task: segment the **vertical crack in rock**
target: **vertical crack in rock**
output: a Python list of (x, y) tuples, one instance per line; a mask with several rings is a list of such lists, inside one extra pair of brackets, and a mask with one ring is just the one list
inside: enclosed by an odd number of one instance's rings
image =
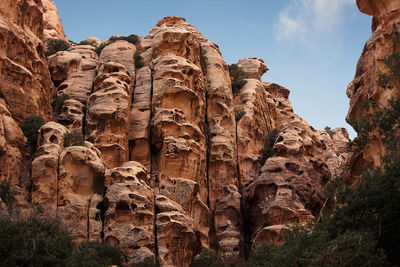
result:
[(89, 243), (90, 237), (90, 211), (92, 196), (91, 196), (88, 201), (87, 212), (87, 240)]
[(153, 172), (154, 168), (155, 169), (153, 165), (155, 161), (154, 160), (154, 153), (153, 138), (152, 121), (154, 116), (153, 105), (153, 100), (154, 80), (154, 70), (155, 69), (151, 68), (151, 77), (150, 98), (150, 113), (149, 126), (148, 124), (149, 130), (149, 136), (150, 148), (149, 146), (150, 154), (150, 170), (148, 170), (150, 174), (150, 186), (153, 188), (158, 185), (158, 180), (156, 176)]
[(153, 222), (154, 236), (154, 242), (155, 246), (154, 250), (155, 254), (156, 264), (159, 264), (159, 256), (158, 243), (157, 226), (157, 214), (159, 213), (157, 208), (156, 201), (156, 194), (154, 194), (154, 218)]

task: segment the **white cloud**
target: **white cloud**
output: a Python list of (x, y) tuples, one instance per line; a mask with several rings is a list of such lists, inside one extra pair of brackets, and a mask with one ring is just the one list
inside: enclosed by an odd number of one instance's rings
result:
[(308, 39), (310, 35), (317, 33), (331, 31), (344, 20), (343, 15), (344, 9), (349, 5), (354, 4), (354, 0), (291, 0), (289, 4), (279, 13), (279, 18), (275, 26), (276, 37), (278, 40), (291, 39), (297, 39), (304, 40)]

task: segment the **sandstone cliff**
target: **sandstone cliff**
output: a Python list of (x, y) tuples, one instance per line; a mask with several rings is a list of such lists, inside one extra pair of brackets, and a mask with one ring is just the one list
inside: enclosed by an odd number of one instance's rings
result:
[[(245, 85), (238, 91), (232, 91), (232, 77), (218, 47), (180, 17), (167, 17), (159, 21), (147, 36), (130, 42), (126, 40), (110, 40), (103, 43), (104, 49), (98, 54), (94, 52), (99, 40), (93, 39), (86, 45), (73, 45), (66, 51), (61, 51), (44, 59), (42, 42), (50, 38), (66, 39), (53, 2), (20, 0), (0, 9), (2, 47), (0, 57), (1, 81), (0, 110), (1, 180), (10, 180), (15, 192), (21, 191), (20, 203), (39, 202), (50, 216), (59, 216), (76, 241), (95, 240), (120, 245), (126, 264), (134, 264), (149, 259), (165, 266), (190, 266), (193, 259), (205, 247), (227, 260), (244, 257), (261, 243), (278, 243), (282, 241), (282, 233), (293, 224), (310, 222), (318, 218), (327, 201), (323, 193), (324, 186), (348, 157), (345, 148), (348, 139), (347, 132), (341, 127), (330, 132), (315, 129), (293, 112), (289, 98), (290, 91), (278, 84), (261, 81), (261, 77), (268, 69), (263, 60), (254, 58), (240, 60), (236, 65), (246, 74)], [(31, 114), (43, 114), (48, 122), (40, 128), (36, 152), (30, 166), (26, 153), (26, 141), (18, 125)], [(64, 146), (64, 137), (75, 131), (83, 135), (86, 141), (82, 146)], [(50, 106), (50, 99), (65, 98), (60, 107)], [(25, 19), (19, 19), (23, 12)]]
[(349, 163), (350, 167), (351, 180), (357, 180), (365, 166), (370, 163), (376, 166), (381, 165), (381, 156), (385, 154), (385, 149), (382, 143), (380, 134), (377, 130), (376, 125), (368, 126), (366, 130), (364, 126), (367, 120), (372, 120), (374, 113), (388, 106), (388, 100), (399, 94), (400, 84), (396, 75), (395, 62), (391, 63), (388, 60), (399, 52), (400, 48), (398, 42), (400, 35), (399, 19), (400, 9), (400, 3), (397, 1), (376, 1), (358, 0), (357, 4), (362, 12), (373, 16), (372, 27), (372, 34), (365, 46), (361, 56), (358, 62), (354, 80), (350, 83), (347, 90), (347, 94), (350, 99), (350, 106), (347, 117), (348, 122), (358, 131), (359, 135), (356, 139), (361, 147), (353, 154)]

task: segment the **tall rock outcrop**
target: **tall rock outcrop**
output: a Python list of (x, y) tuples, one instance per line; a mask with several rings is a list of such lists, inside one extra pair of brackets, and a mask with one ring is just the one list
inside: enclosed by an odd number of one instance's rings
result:
[[(363, 52), (358, 62), (355, 76), (353, 81), (348, 85), (347, 94), (350, 99), (350, 105), (347, 117), (348, 122), (358, 130), (360, 125), (365, 124), (366, 120), (370, 120), (372, 114), (380, 110), (388, 105), (388, 100), (400, 93), (400, 84), (387, 60), (390, 56), (398, 54), (400, 50), (398, 43), (400, 36), (400, 3), (397, 1), (366, 1), (359, 0), (357, 3), (361, 11), (365, 13), (373, 16), (372, 29), (373, 33), (365, 45)], [(377, 130), (375, 125), (368, 129), (369, 137), (361, 149), (357, 150), (353, 155), (350, 164), (350, 173), (353, 180), (357, 180), (365, 166), (371, 162), (376, 166), (381, 165), (381, 156), (386, 152), (381, 140), (380, 134)]]
[[(102, 51), (98, 54), (100, 41), (92, 37), (83, 45), (72, 44), (68, 50), (58, 52), (44, 60), (43, 39), (66, 39), (54, 5), (51, 1), (6, 1), (10, 7), (0, 6), (2, 44), (0, 54), (1, 85), (0, 90), (0, 152), (1, 180), (9, 180), (22, 201), (39, 202), (50, 216), (59, 216), (76, 241), (95, 240), (119, 245), (126, 265), (133, 265), (148, 259), (166, 266), (188, 267), (203, 248), (209, 249), (228, 262), (245, 256), (261, 243), (280, 243), (284, 231), (293, 224), (310, 222), (318, 218), (326, 200), (322, 192), (330, 177), (347, 159), (345, 145), (348, 140), (346, 130), (338, 128), (332, 131), (316, 130), (294, 113), (289, 100), (289, 90), (277, 84), (261, 81), (261, 77), (268, 69), (263, 60), (256, 58), (242, 59), (236, 64), (247, 76), (243, 89), (232, 91), (232, 78), (218, 47), (180, 17), (167, 17), (159, 21), (146, 37), (132, 38), (114, 37), (101, 44)], [(30, 167), (25, 154), (26, 142), (18, 125), (26, 116), (43, 113), (48, 121), (39, 131), (37, 150)], [(64, 139), (72, 133), (84, 136), (85, 145), (64, 147)], [(50, 106), (53, 84), (56, 89), (52, 110)], [(26, 189), (20, 177), (25, 177), (24, 184), (32, 183), (31, 193)], [(358, 94), (349, 89), (350, 95)]]

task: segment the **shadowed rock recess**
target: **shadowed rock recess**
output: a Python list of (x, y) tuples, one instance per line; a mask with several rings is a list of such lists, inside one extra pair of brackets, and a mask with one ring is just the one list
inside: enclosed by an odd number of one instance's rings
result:
[[(159, 21), (148, 35), (131, 42), (115, 37), (103, 43), (95, 38), (89, 38), (81, 45), (74, 44), (46, 58), (44, 52), (50, 39), (67, 40), (54, 4), (49, 0), (1, 0), (0, 14), (0, 180), (9, 181), (16, 196), (18, 209), (29, 212), (34, 202), (40, 203), (51, 217), (58, 216), (76, 241), (93, 240), (119, 245), (126, 265), (132, 266), (147, 259), (165, 266), (189, 267), (194, 259), (205, 247), (226, 261), (247, 257), (259, 244), (281, 244), (283, 233), (293, 224), (304, 224), (317, 220), (328, 201), (322, 192), (330, 178), (349, 161), (351, 174), (356, 178), (363, 166), (372, 159), (378, 161), (377, 151), (383, 153), (381, 144), (373, 139), (366, 150), (350, 155), (346, 149), (348, 135), (345, 129), (316, 130), (294, 112), (289, 99), (289, 90), (275, 83), (262, 81), (261, 77), (268, 69), (263, 60), (258, 58), (241, 59), (236, 65), (243, 71), (245, 85), (239, 90), (232, 90), (232, 77), (218, 47), (180, 17), (167, 17)], [(363, 12), (373, 15), (373, 35), (366, 45), (358, 66), (356, 76), (346, 92), (352, 101), (348, 117), (352, 123), (365, 116), (361, 107), (366, 101), (383, 104), (399, 90), (385, 90), (375, 84), (377, 75), (388, 72), (384, 58), (398, 47), (391, 41), (399, 37), (399, 6), (389, 1), (361, 1), (357, 4)], [(24, 119), (37, 114), (43, 115), (46, 122), (39, 130), (36, 153), (30, 157), (27, 140), (20, 128)], [(64, 138), (77, 131), (86, 139), (82, 146), (64, 146)], [(96, 46), (104, 46), (99, 55)], [(399, 88), (397, 79), (392, 87)]]

